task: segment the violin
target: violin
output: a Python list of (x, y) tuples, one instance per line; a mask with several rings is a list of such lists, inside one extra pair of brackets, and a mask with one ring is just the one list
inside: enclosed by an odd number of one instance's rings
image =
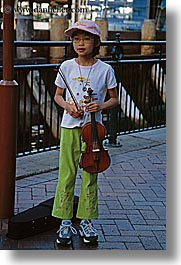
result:
[[(93, 173), (99, 173), (107, 169), (110, 165), (111, 160), (107, 150), (103, 148), (102, 142), (105, 137), (106, 133), (106, 130), (104, 125), (98, 122), (96, 122), (95, 117), (95, 113), (91, 113), (91, 122), (86, 123), (81, 129), (81, 133), (83, 141), (86, 142), (86, 148), (84, 152), (82, 154), (80, 161), (80, 165), (86, 172)], [(89, 96), (84, 96), (85, 99), (87, 104), (93, 100), (97, 100), (93, 97), (93, 91), (90, 87), (87, 92)]]

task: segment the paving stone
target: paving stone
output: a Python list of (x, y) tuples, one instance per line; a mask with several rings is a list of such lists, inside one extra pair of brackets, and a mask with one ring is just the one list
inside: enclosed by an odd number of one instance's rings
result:
[(110, 212), (111, 216), (116, 216), (114, 217), (118, 216), (122, 217), (118, 219), (120, 219), (122, 218), (123, 219), (127, 219), (127, 211), (125, 210), (111, 210), (110, 208)]
[(112, 188), (113, 191), (119, 189), (119, 190), (123, 190), (124, 188), (123, 184), (119, 181), (111, 181), (109, 184)]
[(163, 187), (163, 182), (162, 184), (152, 185), (152, 189), (159, 198), (161, 193), (162, 196), (162, 194), (165, 195), (165, 191), (167, 190)]
[(119, 213), (109, 214), (110, 215), (106, 214), (103, 214), (99, 213), (99, 217), (102, 219), (113, 220), (123, 220), (127, 219), (126, 215), (123, 215)]
[(45, 185), (45, 189), (47, 193), (52, 192), (56, 193), (55, 192), (56, 190), (56, 185), (57, 187), (56, 183), (48, 183), (46, 184)]
[(129, 215), (131, 214), (127, 215), (129, 220), (131, 224), (146, 224), (146, 222), (141, 215), (142, 214), (136, 215)]
[(118, 210), (110, 210), (111, 213), (116, 213), (118, 211), (120, 214), (125, 215), (131, 214), (134, 215), (138, 215), (141, 213), (136, 209), (122, 209)]
[(145, 179), (139, 176), (130, 176), (131, 181), (136, 185), (138, 184), (142, 184), (146, 183)]
[(162, 248), (162, 247), (159, 243), (155, 237), (140, 237), (140, 239), (143, 245), (146, 250), (161, 250)]
[(134, 202), (139, 201), (145, 201), (145, 199), (141, 193), (131, 193), (133, 194), (130, 193), (129, 195)]
[(116, 235), (120, 235), (120, 234), (119, 230), (118, 230), (116, 225), (102, 225), (103, 233), (105, 236), (109, 235), (113, 236)]
[(97, 249), (105, 249), (103, 250), (110, 249), (115, 249), (113, 250), (117, 249), (121, 250), (125, 250), (127, 249), (124, 243), (118, 242), (104, 242), (106, 243), (102, 243), (100, 246), (99, 244)]
[(123, 243), (128, 242), (140, 242), (140, 239), (138, 237), (134, 236), (105, 236), (106, 241), (111, 242), (125, 242)]
[(115, 224), (115, 221), (112, 219), (104, 219), (98, 218), (100, 219), (95, 219), (94, 221), (95, 227), (97, 225), (101, 225), (106, 224), (107, 225), (111, 225)]
[(145, 236), (149, 237), (152, 236), (152, 238), (155, 234), (153, 233), (156, 231), (152, 231), (142, 230), (144, 231), (140, 230), (128, 230), (130, 231), (126, 230), (122, 230), (124, 231), (121, 231), (121, 235), (126, 236), (138, 236), (136, 237)]
[(130, 222), (127, 220), (115, 220), (115, 222), (120, 232), (124, 230), (133, 230), (134, 229)]
[(99, 207), (99, 212), (100, 216), (102, 214), (106, 215), (105, 214), (109, 215), (110, 213), (109, 209), (108, 209), (107, 205), (101, 205), (103, 206)]
[(154, 211), (152, 211), (140, 210), (141, 213), (145, 220), (149, 219), (154, 220), (155, 220), (159, 219), (158, 215), (156, 215)]
[(147, 200), (151, 198), (153, 201), (154, 197), (156, 200), (157, 197), (155, 193), (155, 192), (152, 191), (151, 188), (148, 190), (144, 190), (144, 189), (140, 191), (142, 194)]
[(150, 206), (139, 205), (141, 206), (137, 206), (137, 209), (140, 213), (140, 210), (144, 210), (151, 211), (152, 209), (152, 207)]
[(140, 172), (140, 176), (142, 177), (146, 184), (147, 183), (150, 181), (155, 181), (155, 178), (151, 173), (147, 172), (146, 173)]
[(37, 197), (46, 196), (47, 194), (46, 190), (45, 185), (38, 185), (32, 189), (32, 198)]
[(102, 242), (105, 242), (105, 237), (103, 233), (103, 229), (102, 231), (101, 226), (99, 228), (94, 225), (94, 226), (97, 230), (98, 234), (98, 242), (102, 244)]
[(128, 196), (124, 197), (120, 197), (118, 198), (123, 208), (125, 207), (123, 206), (134, 206), (135, 205), (132, 199)]
[(121, 163), (121, 168), (125, 171), (131, 171), (129, 170), (134, 171), (134, 169), (131, 164), (132, 163), (128, 163), (125, 162)]
[(100, 192), (105, 193), (113, 193), (113, 190), (110, 185), (101, 185), (103, 186), (99, 186), (99, 188)]
[(122, 169), (120, 165), (115, 165), (112, 169), (112, 171), (114, 174), (117, 173), (119, 174), (124, 173), (124, 169), (123, 168)]
[(161, 231), (165, 231), (165, 226), (163, 225), (133, 225), (134, 229), (137, 230), (148, 230), (155, 231), (153, 230), (158, 231), (156, 230)]
[(142, 163), (139, 162), (139, 160), (134, 160), (130, 162), (130, 163), (134, 170), (135, 168), (136, 172), (140, 172), (141, 171), (142, 172), (146, 170), (149, 170), (143, 166)]
[(32, 199), (32, 190), (30, 189), (25, 189), (27, 190), (17, 192), (16, 198), (16, 202), (21, 202), (21, 201), (25, 203), (25, 201), (33, 200)]
[(166, 226), (166, 219), (155, 219), (153, 220), (147, 219), (146, 222), (148, 225), (162, 225)]
[(135, 202), (136, 207), (143, 206), (163, 206), (163, 201), (160, 201), (160, 199), (157, 201), (153, 200), (155, 199), (149, 198), (151, 199), (143, 202)]
[(166, 217), (166, 208), (162, 206), (155, 206), (153, 205), (152, 207), (154, 211), (155, 211), (157, 215), (160, 219), (164, 219), (165, 221)]
[[(135, 189), (135, 185), (133, 181), (128, 177), (121, 177), (120, 180), (125, 189), (130, 189), (131, 188)], [(128, 175), (129, 177), (129, 172)]]
[(119, 201), (116, 199), (117, 200), (110, 201), (106, 201), (107, 207), (108, 205), (109, 210), (116, 210), (114, 209), (118, 210), (122, 209), (122, 207)]
[(161, 246), (163, 250), (167, 250), (167, 245), (164, 243), (160, 243)]
[(159, 243), (166, 243), (166, 231), (153, 231), (153, 232), (157, 239)]
[(126, 248), (130, 250), (144, 250), (144, 248), (142, 244), (141, 243), (137, 243), (125, 242)]

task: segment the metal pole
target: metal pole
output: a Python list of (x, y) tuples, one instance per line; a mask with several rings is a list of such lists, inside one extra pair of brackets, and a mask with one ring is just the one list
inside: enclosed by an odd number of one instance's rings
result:
[(14, 206), (15, 184), (16, 160), (16, 123), (17, 101), (17, 82), (13, 80), (13, 61), (14, 21), (14, 0), (4, 0), (3, 3), (3, 80), (0, 81), (0, 100), (1, 98), (0, 107), (0, 219), (7, 219), (14, 215)]
[[(117, 129), (118, 119), (118, 108), (117, 106), (115, 107), (110, 109), (110, 118), (109, 135), (110, 135), (108, 139), (109, 139), (109, 144), (108, 142), (107, 146), (115, 147), (118, 147), (123, 146), (118, 142), (117, 141), (117, 133), (118, 127)], [(120, 45), (120, 33), (116, 33), (116, 42), (119, 43), (119, 45), (117, 45), (112, 48), (112, 52), (111, 52), (113, 60), (117, 61), (122, 59), (123, 55), (123, 50), (121, 45)], [(117, 69), (116, 64), (114, 67), (114, 68), (116, 76), (117, 82), (120, 80), (118, 80)]]

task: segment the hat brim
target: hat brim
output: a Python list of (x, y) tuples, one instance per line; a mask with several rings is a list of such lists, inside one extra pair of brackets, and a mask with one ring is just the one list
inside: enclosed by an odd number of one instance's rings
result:
[(95, 33), (96, 32), (93, 32), (89, 30), (83, 29), (80, 27), (75, 27), (77, 28), (73, 27), (75, 28), (71, 28), (64, 31), (65, 35), (71, 37), (72, 37), (72, 34), (77, 31), (79, 30), (82, 31), (89, 33), (96, 36), (100, 37), (100, 35)]

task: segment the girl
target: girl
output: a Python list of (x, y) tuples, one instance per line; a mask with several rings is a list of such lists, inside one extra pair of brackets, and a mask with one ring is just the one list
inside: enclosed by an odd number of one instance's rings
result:
[[(81, 128), (83, 124), (90, 121), (91, 112), (95, 112), (96, 121), (102, 123), (101, 110), (118, 105), (118, 98), (116, 90), (117, 83), (113, 70), (111, 66), (95, 58), (95, 55), (98, 54), (100, 46), (100, 31), (97, 25), (92, 20), (81, 20), (65, 31), (65, 34), (71, 38), (74, 50), (78, 57), (64, 62), (63, 62), (60, 68), (68, 83), (78, 103), (81, 108), (80, 112), (76, 107), (68, 91), (66, 89), (66, 99), (63, 97), (66, 86), (59, 73), (54, 81), (57, 86), (54, 101), (64, 109), (61, 125), (60, 157), (59, 166), (59, 174), (52, 214), (55, 217), (62, 219), (56, 243), (60, 244), (71, 244), (71, 235), (76, 233), (76, 229), (72, 225), (71, 219), (73, 215), (74, 188), (79, 161), (83, 144), (81, 137)], [(76, 217), (81, 219), (79, 230), (80, 235), (85, 243), (95, 243), (98, 239), (98, 235), (96, 230), (90, 220), (98, 218), (98, 197), (97, 174), (92, 174), (82, 170), (82, 181)], [(87, 93), (88, 88), (92, 88), (96, 96), (97, 100), (86, 104), (84, 97)], [(108, 91), (110, 99), (104, 102), (107, 91)]]

